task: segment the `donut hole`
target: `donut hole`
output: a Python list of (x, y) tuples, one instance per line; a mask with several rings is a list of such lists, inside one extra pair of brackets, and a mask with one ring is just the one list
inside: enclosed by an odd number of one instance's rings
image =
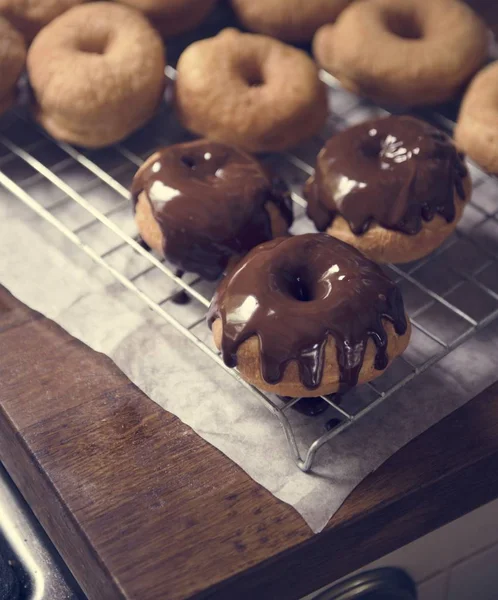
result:
[(78, 46), (78, 50), (83, 53), (88, 54), (103, 55), (106, 53), (109, 41), (108, 35), (102, 36), (97, 36), (97, 35), (93, 37), (87, 37), (80, 40)]
[(263, 86), (265, 82), (263, 78), (261, 76), (255, 75), (248, 78), (247, 79), (247, 83), (249, 87), (259, 87)]
[(199, 153), (194, 152), (190, 154), (184, 154), (180, 157), (180, 161), (189, 171), (189, 176), (199, 179), (203, 179), (211, 177), (219, 177), (226, 162), (226, 156), (214, 154), (208, 151), (203, 151)]
[(401, 13), (394, 11), (388, 11), (385, 16), (385, 23), (389, 31), (396, 36), (408, 40), (419, 40), (423, 38), (424, 34), (421, 24), (414, 14)]
[(182, 156), (180, 160), (181, 160), (182, 164), (186, 166), (188, 168), (193, 170), (197, 167), (197, 162), (193, 157), (189, 156)]
[(370, 159), (375, 160), (379, 158), (381, 154), (383, 149), (381, 139), (378, 137), (369, 137), (362, 140), (360, 144), (360, 150), (364, 157)]
[(266, 82), (260, 64), (255, 62), (248, 62), (246, 61), (240, 65), (241, 73), (243, 79), (248, 87), (259, 87), (263, 86)]
[(312, 283), (308, 272), (303, 268), (292, 269), (284, 268), (279, 271), (277, 275), (277, 287), (283, 294), (299, 302), (309, 302), (315, 300), (315, 287)]

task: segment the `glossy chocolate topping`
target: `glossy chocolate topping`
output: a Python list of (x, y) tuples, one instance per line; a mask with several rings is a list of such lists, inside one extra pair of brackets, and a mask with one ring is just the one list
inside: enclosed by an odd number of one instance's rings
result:
[[(295, 411), (305, 415), (314, 417), (321, 414), (331, 408), (330, 405), (323, 397), (319, 396), (317, 397), (306, 397), (302, 398), (290, 407)], [(340, 404), (340, 394), (331, 394), (327, 396), (335, 402), (335, 404)], [(286, 403), (294, 399), (293, 398), (285, 396), (277, 396)]]
[(286, 366), (290, 361), (297, 360), (301, 382), (310, 390), (320, 386), (324, 368), (324, 351), (329, 336), (335, 338), (342, 390), (357, 384), (368, 340), (372, 338), (376, 347), (375, 368), (381, 370), (388, 365), (387, 336), (382, 319), (391, 320), (398, 335), (405, 333), (407, 326), (402, 298), (398, 289), (379, 267), (350, 246), (325, 234), (306, 234), (299, 236), (275, 239), (253, 249), (221, 283), (213, 299), (208, 314), (209, 326), (219, 317), (222, 321), (223, 331), (221, 348), (224, 361), (230, 368), (237, 365), (237, 349), (246, 340), (255, 335), (259, 337), (262, 375), (266, 383), (275, 384), (282, 379)]
[(275, 185), (258, 162), (247, 154), (229, 146), (204, 140), (171, 146), (160, 150), (156, 160), (137, 173), (132, 185), (132, 193), (135, 207), (140, 194), (144, 192), (151, 205), (153, 214), (162, 232), (164, 241), (164, 255), (176, 265), (183, 269), (195, 272), (207, 279), (214, 280), (222, 274), (231, 256), (243, 256), (254, 246), (272, 238), (270, 218), (265, 204), (274, 203), (290, 226), (292, 222), (292, 205), (289, 194), (283, 190), (281, 184)]
[(318, 156), (315, 174), (306, 185), (305, 194), (308, 200), (308, 215), (320, 231), (326, 230), (338, 214), (348, 222), (353, 234), (363, 234), (373, 221), (386, 228), (397, 230), (407, 234), (416, 234), (422, 228), (422, 220), (430, 222), (437, 213), (450, 223), (455, 217), (454, 191), (463, 201), (466, 197), (462, 181), (467, 174), (462, 154), (458, 153), (450, 138), (442, 132), (425, 122), (408, 116), (392, 116), (366, 122), (339, 133), (329, 140)]

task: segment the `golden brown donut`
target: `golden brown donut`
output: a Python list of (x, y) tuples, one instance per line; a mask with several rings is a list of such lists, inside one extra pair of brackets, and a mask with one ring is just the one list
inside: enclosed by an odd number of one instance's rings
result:
[(147, 245), (166, 257), (182, 271), (192, 271), (210, 280), (218, 278), (227, 268), (257, 244), (287, 233), (292, 221), (292, 202), (286, 189), (269, 175), (253, 157), (232, 147), (204, 139), (167, 147), (153, 154), (138, 170), (132, 185), (136, 221), (140, 234)]
[(33, 39), (40, 30), (55, 18), (67, 10), (83, 2), (85, 0), (0, 0), (0, 14), (6, 18), (24, 35), (25, 39), (29, 42)]
[(492, 173), (498, 173), (498, 61), (495, 61), (478, 73), (472, 81), (464, 97), (461, 107), (454, 134), (456, 144), (481, 166)]
[(311, 40), (316, 30), (324, 24), (334, 22), (340, 13), (352, 0), (231, 0), (232, 6), (239, 20), (247, 29), (275, 37), (290, 42), (306, 42)]
[(314, 174), (306, 184), (305, 195), (308, 200), (308, 214), (319, 229), (356, 247), (371, 259), (378, 262), (407, 263), (427, 255), (439, 246), (455, 229), (471, 193), (471, 181), (463, 161), (448, 136), (423, 121), (409, 117), (393, 116), (360, 124), (333, 136), (319, 154)]
[(476, 14), (465, 3), (454, 0), (358, 0), (345, 9), (334, 25), (326, 25), (319, 29), (313, 41), (314, 56), (321, 66), (337, 77), (345, 88), (381, 103), (404, 106), (422, 105), (445, 101), (452, 97), (482, 64), (487, 56), (488, 38), (486, 26)]
[[(429, 254), (441, 245), (453, 232), (463, 213), (464, 203), (455, 195), (455, 203), (456, 214), (453, 222), (448, 224), (441, 216), (435, 216), (433, 220), (423, 226), (422, 230), (416, 235), (412, 237), (405, 234), (387, 229), (375, 223), (369, 229), (366, 233), (361, 236), (353, 234), (348, 224), (343, 217), (337, 217), (331, 226), (326, 229), (327, 233), (356, 247), (371, 259), (379, 263), (393, 263), (401, 264), (417, 260)], [(465, 180), (465, 193), (470, 199), (471, 186), (470, 177)]]
[(325, 234), (306, 234), (271, 241), (254, 248), (220, 284), (208, 312), (208, 323), (212, 328), (214, 341), (228, 367), (237, 367), (244, 379), (262, 390), (289, 397), (310, 397), (344, 391), (358, 384), (370, 381), (380, 375), (407, 346), (411, 330), (399, 289), (380, 268), (352, 247)]
[(23, 36), (5, 19), (0, 16), (0, 114), (4, 112), (14, 104), (16, 97), (16, 85), (25, 65), (26, 55), (26, 49)]
[(316, 133), (323, 126), (327, 112), (327, 103), (325, 87), (319, 79), (317, 69), (313, 62), (305, 53), (266, 36), (254, 34), (244, 34), (229, 27), (214, 37), (196, 42), (184, 51), (179, 60), (176, 84), (176, 106), (179, 117), (185, 127), (198, 134), (254, 152), (283, 150)]
[(133, 7), (145, 13), (162, 35), (166, 37), (183, 33), (194, 28), (204, 20), (213, 9), (218, 0), (118, 0), (119, 2)]
[(164, 50), (162, 40), (143, 15), (131, 8), (107, 2), (96, 2), (78, 6), (61, 15), (41, 31), (29, 49), (27, 66), (36, 102), (34, 110), (37, 119), (54, 138), (87, 147), (103, 147), (119, 141), (141, 126), (152, 117), (160, 102), (164, 89)]

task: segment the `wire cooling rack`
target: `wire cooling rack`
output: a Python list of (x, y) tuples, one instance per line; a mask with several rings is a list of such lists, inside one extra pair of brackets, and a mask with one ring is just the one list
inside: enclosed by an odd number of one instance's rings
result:
[[(469, 164), (474, 184), (473, 197), (455, 234), (430, 256), (406, 265), (385, 267), (386, 271), (401, 287), (413, 328), (412, 339), (408, 349), (376, 380), (353, 390), (343, 397), (320, 397), (330, 406), (319, 418), (302, 415), (290, 409), (300, 400), (283, 401), (276, 396), (262, 393), (243, 381), (235, 370), (227, 369), (213, 345), (203, 318), (216, 285), (188, 273), (179, 280), (172, 265), (144, 249), (139, 243), (128, 192), (135, 170), (157, 147), (193, 139), (176, 120), (168, 100), (152, 122), (120, 144), (104, 150), (86, 151), (53, 140), (34, 124), (22, 109), (0, 119), (0, 184), (63, 234), (154, 311), (254, 394), (282, 423), (293, 459), (302, 471), (310, 471), (317, 452), (325, 443), (349, 427), (390, 396), (450, 353), (476, 332), (498, 317), (498, 181)], [(383, 110), (341, 89), (330, 75), (321, 71), (321, 77), (328, 86), (332, 112), (322, 134), (288, 153), (264, 156), (263, 160), (290, 185), (295, 212), (294, 235), (315, 230), (305, 214), (306, 201), (301, 196), (303, 183), (312, 172), (315, 158), (324, 141), (333, 133), (366, 119), (386, 114)], [(181, 288), (192, 298), (188, 305), (181, 306), (172, 301)], [(312, 435), (304, 440), (301, 436), (303, 420), (312, 423)], [(167, 76), (173, 80), (177, 72), (168, 66)]]

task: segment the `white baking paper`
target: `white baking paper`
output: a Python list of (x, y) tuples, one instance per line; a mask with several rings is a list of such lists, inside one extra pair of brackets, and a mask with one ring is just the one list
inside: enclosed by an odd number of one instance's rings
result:
[[(155, 402), (178, 417), (242, 468), (256, 481), (299, 512), (314, 532), (321, 530), (355, 486), (401, 447), (497, 379), (498, 351), (498, 321), (484, 329), (336, 438), (320, 451), (316, 475), (302, 474), (291, 459), (282, 428), (276, 418), (231, 376), (215, 366), (211, 360), (152, 311), (50, 225), (44, 222), (15, 198), (2, 190), (0, 194), (0, 282), (20, 300), (53, 320), (92, 348), (109, 356), (127, 376)], [(424, 342), (416, 331), (413, 347), (407, 353), (412, 361), (421, 360), (433, 350), (429, 338)], [(199, 306), (170, 306), (182, 322), (195, 321), (203, 313)], [(127, 269), (141, 268), (132, 256), (125, 247), (123, 258)], [(350, 406), (364, 401), (368, 390), (351, 398)], [(291, 412), (295, 423), (310, 421)], [(166, 279), (164, 275), (149, 293), (153, 294)], [(303, 439), (314, 433), (303, 425)], [(209, 338), (208, 330), (201, 322), (197, 327)], [(394, 368), (389, 377), (399, 376)]]

